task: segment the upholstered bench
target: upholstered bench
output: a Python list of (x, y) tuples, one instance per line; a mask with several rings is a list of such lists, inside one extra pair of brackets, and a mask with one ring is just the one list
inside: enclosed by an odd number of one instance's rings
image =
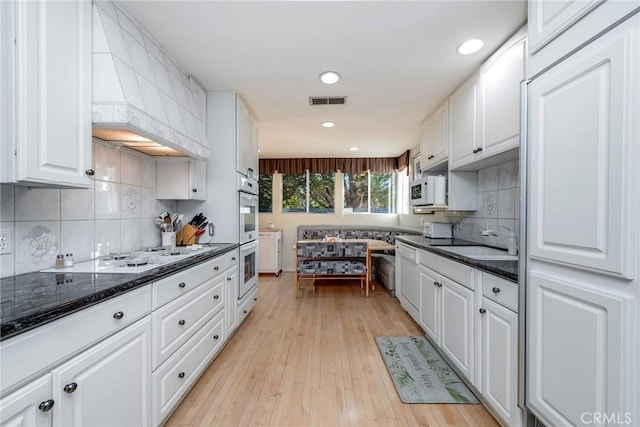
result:
[[(298, 242), (296, 250), (297, 260), (295, 284), (297, 297), (301, 278), (337, 278), (354, 277), (360, 279), (362, 289), (365, 284), (367, 269), (363, 260), (366, 256), (367, 248), (366, 242), (336, 242), (311, 241), (307, 242)], [(315, 280), (312, 286), (315, 291)]]
[[(320, 240), (328, 236), (336, 237), (338, 235), (344, 239), (373, 239), (385, 241), (391, 244), (395, 244), (395, 235), (420, 234), (419, 230), (399, 227), (381, 226), (335, 225), (302, 225), (298, 227), (298, 241), (315, 239)], [(372, 277), (379, 283), (385, 287), (391, 296), (395, 296), (395, 256), (393, 252), (386, 253), (378, 252), (371, 253), (372, 265)]]

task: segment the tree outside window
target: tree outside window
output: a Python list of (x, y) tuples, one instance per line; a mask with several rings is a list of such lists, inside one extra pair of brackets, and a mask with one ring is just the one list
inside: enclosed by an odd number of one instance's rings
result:
[(272, 213), (273, 201), (272, 192), (273, 174), (260, 174), (258, 179), (259, 189), (259, 213)]
[(327, 174), (311, 173), (307, 172), (299, 174), (283, 174), (283, 200), (282, 211), (286, 213), (294, 212), (315, 213), (334, 213), (334, 198), (335, 178), (334, 174)]
[(350, 211), (356, 213), (396, 213), (395, 173), (376, 173), (368, 172), (360, 174), (344, 174), (344, 203), (345, 211)]

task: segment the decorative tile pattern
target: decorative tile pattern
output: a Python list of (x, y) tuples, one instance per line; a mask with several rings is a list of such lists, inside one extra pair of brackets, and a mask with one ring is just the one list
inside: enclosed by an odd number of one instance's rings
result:
[(55, 257), (60, 253), (60, 222), (56, 221), (50, 221), (48, 222), (16, 222), (15, 234), (16, 246), (16, 274), (43, 269), (55, 264)]
[(140, 218), (141, 214), (141, 204), (142, 206), (141, 197), (141, 187), (130, 186), (126, 185), (122, 185), (121, 190), (122, 194), (121, 205), (121, 218), (126, 219)]

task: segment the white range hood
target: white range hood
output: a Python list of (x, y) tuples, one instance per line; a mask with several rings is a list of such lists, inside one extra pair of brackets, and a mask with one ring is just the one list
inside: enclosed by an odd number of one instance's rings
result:
[(108, 141), (112, 141), (151, 155), (165, 156), (169, 155), (208, 159), (209, 148), (206, 136), (206, 93), (194, 79), (179, 68), (147, 31), (128, 15), (121, 5), (110, 1), (95, 1), (93, 7), (93, 101), (92, 110), (93, 136)]

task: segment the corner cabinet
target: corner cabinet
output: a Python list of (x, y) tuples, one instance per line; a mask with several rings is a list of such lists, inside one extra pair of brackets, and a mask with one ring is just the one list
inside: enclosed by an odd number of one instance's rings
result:
[(180, 158), (178, 159), (157, 159), (156, 199), (161, 199), (184, 200), (206, 200), (207, 196), (206, 186), (207, 182), (207, 161)]
[(92, 2), (79, 1), (47, 1), (1, 2), (2, 38), (2, 77), (0, 93), (3, 102), (2, 113), (2, 162), (0, 181), (15, 184), (86, 188), (90, 187), (92, 171), (91, 112), (91, 76)]

